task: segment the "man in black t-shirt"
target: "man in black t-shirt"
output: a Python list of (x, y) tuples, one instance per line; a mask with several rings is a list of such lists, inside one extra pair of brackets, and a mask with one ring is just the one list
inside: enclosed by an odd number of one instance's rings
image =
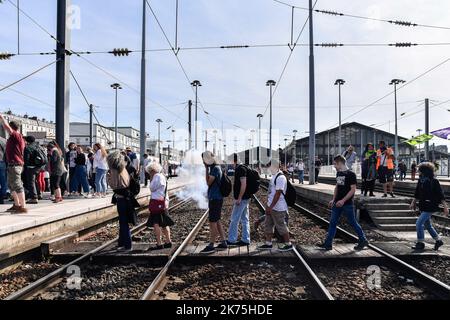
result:
[[(228, 243), (227, 241), (228, 246), (246, 246), (250, 245), (250, 233), (249, 210), (249, 202), (251, 197), (248, 193), (247, 188), (247, 176), (248, 172), (247, 167), (240, 164), (236, 153), (234, 157), (235, 172), (234, 177), (233, 193), (235, 202), (234, 203), (231, 219), (229, 228)], [(238, 232), (239, 224), (241, 224), (242, 234), (241, 240), (238, 242)]]
[(336, 184), (333, 199), (328, 205), (332, 209), (331, 214), (331, 218), (327, 238), (324, 243), (319, 246), (327, 250), (332, 250), (332, 244), (336, 233), (337, 225), (342, 214), (344, 214), (348, 222), (356, 232), (359, 238), (359, 243), (355, 246), (355, 250), (361, 250), (369, 244), (361, 227), (356, 220), (355, 215), (355, 210), (353, 202), (354, 195), (356, 191), (357, 181), (356, 175), (346, 167), (346, 159), (340, 155), (334, 158), (334, 165), (337, 171)]

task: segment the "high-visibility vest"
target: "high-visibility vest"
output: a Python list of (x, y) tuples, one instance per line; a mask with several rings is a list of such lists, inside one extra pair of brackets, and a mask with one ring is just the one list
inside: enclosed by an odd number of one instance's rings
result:
[[(394, 151), (390, 148), (387, 148), (386, 153), (385, 151), (386, 158), (385, 162), (386, 160), (387, 167), (388, 169), (393, 170), (394, 168), (394, 160), (392, 156), (393, 152)], [(377, 152), (377, 170), (381, 165), (381, 161), (382, 153), (380, 149), (378, 149)]]

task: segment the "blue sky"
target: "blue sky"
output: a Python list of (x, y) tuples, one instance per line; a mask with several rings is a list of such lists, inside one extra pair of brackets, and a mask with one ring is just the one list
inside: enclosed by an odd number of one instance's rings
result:
[[(410, 80), (450, 57), (450, 46), (427, 46), (412, 48), (367, 47), (316, 48), (317, 130), (324, 130), (337, 123), (337, 88), (333, 85), (336, 78), (344, 78), (347, 82), (343, 89), (344, 118), (393, 90), (388, 84), (393, 77)], [(257, 127), (257, 114), (265, 111), (269, 95), (265, 82), (270, 79), (278, 79), (290, 52), (287, 47), (227, 50), (181, 51), (179, 57), (191, 80), (198, 79), (204, 83), (199, 94), (204, 107), (212, 116), (209, 120), (200, 112), (205, 127), (220, 127), (223, 119), (226, 129), (236, 125), (248, 129)], [(256, 44), (287, 44), (290, 40), (290, 9), (271, 0), (180, 0), (179, 46), (184, 47)], [(140, 39), (142, 2), (137, 0), (122, 1), (114, 0), (71, 0), (81, 11), (81, 29), (72, 31), (72, 49), (76, 51), (107, 51), (117, 47), (140, 49)], [(174, 56), (169, 52), (148, 52), (147, 57), (147, 96), (147, 125), (152, 136), (156, 134), (155, 119), (162, 118), (166, 127), (171, 125), (184, 128), (186, 119), (185, 102), (195, 97)], [(401, 42), (430, 43), (447, 42), (450, 30), (393, 26), (385, 23), (317, 14), (315, 18), (315, 42), (362, 43), (382, 43)], [(308, 48), (297, 46), (274, 98), (274, 126), (282, 135), (289, 134), (296, 128), (303, 137), (308, 129)], [(345, 1), (319, 0), (316, 8), (360, 15), (444, 26), (448, 26), (449, 0), (398, 0), (349, 0)], [(134, 53), (128, 57), (118, 58), (105, 54), (88, 55), (84, 57), (119, 78), (124, 87), (119, 96), (119, 125), (139, 127), (139, 94), (132, 89), (139, 89), (140, 77), (140, 54)], [(54, 65), (12, 88), (46, 102), (41, 103), (8, 90), (0, 92), (0, 109), (54, 119)], [(74, 55), (71, 60), (71, 69), (78, 79), (90, 102), (98, 106), (97, 112), (103, 125), (114, 125), (114, 96), (110, 84), (117, 81)], [(448, 91), (448, 77), (450, 66), (449, 62), (419, 80), (399, 91), (399, 114), (419, 112), (421, 100), (428, 98), (441, 102), (450, 99)], [(52, 61), (55, 56), (17, 56), (8, 61), (0, 61), (0, 85), (6, 85)], [(21, 49), (23, 53), (53, 51), (56, 42), (22, 15), (21, 20)], [(52, 33), (56, 35), (56, 0), (21, 0), (21, 8)], [(16, 52), (16, 12), (14, 7), (7, 1), (0, 5), (0, 52)], [(347, 120), (361, 122), (367, 125), (380, 124), (391, 121), (391, 132), (394, 126), (393, 96), (389, 96), (378, 104)], [(175, 35), (175, 0), (151, 0), (151, 4), (172, 43)], [(73, 82), (71, 92), (71, 121), (88, 121), (87, 107)], [(450, 102), (431, 110), (431, 130), (450, 126)], [(148, 12), (148, 48), (167, 48), (167, 44), (152, 15)], [(424, 126), (423, 112), (399, 121), (399, 134), (409, 137)], [(295, 33), (298, 33), (307, 16), (307, 11), (295, 10)], [(285, 0), (299, 6), (307, 6), (307, 0)], [(178, 118), (159, 107), (155, 102), (169, 108)], [(307, 43), (307, 29), (300, 39), (300, 43)], [(170, 139), (171, 134), (164, 130), (163, 139)], [(378, 127), (387, 131), (389, 124)], [(263, 124), (268, 127), (268, 116)]]

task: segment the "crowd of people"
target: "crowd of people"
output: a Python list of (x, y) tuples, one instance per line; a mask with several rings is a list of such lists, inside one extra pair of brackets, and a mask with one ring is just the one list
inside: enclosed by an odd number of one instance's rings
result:
[[(70, 143), (65, 151), (54, 141), (41, 146), (32, 135), (23, 137), (19, 131), (20, 124), (15, 121), (8, 122), (0, 115), (1, 124), (8, 135), (8, 139), (0, 138), (0, 204), (4, 204), (9, 195), (14, 202), (13, 206), (6, 211), (15, 214), (28, 213), (28, 206), (37, 204), (42, 200), (50, 200), (58, 204), (66, 197), (103, 198), (107, 196), (108, 185), (106, 177), (109, 169), (107, 158), (108, 154), (106, 150), (101, 144), (97, 143), (90, 147), (85, 148), (74, 143)], [(140, 172), (139, 161), (130, 147), (122, 152), (128, 166), (133, 168), (135, 173)], [(50, 197), (44, 199), (44, 193), (50, 193)]]
[[(66, 197), (105, 198), (109, 187), (113, 190), (112, 203), (116, 204), (119, 217), (119, 250), (132, 250), (132, 242), (129, 224), (137, 223), (136, 210), (140, 206), (136, 199), (140, 191), (139, 173), (143, 170), (145, 174), (145, 186), (149, 185), (151, 193), (149, 205), (150, 214), (147, 225), (154, 229), (156, 245), (152, 250), (172, 248), (170, 228), (174, 223), (169, 214), (168, 180), (160, 163), (150, 161), (145, 155), (142, 169), (137, 156), (130, 148), (109, 153), (99, 143), (85, 149), (71, 142), (65, 151), (54, 141), (42, 147), (33, 136), (23, 137), (19, 131), (19, 124), (14, 121), (7, 122), (0, 113), (0, 123), (8, 134), (8, 139), (0, 138), (0, 204), (4, 204), (8, 189), (14, 203), (9, 212), (18, 214), (28, 212), (27, 205), (37, 205), (46, 191), (52, 193), (49, 199), (58, 204)], [(251, 197), (259, 190), (260, 179), (258, 171), (239, 162), (238, 156), (234, 154), (234, 178), (232, 183), (212, 152), (204, 152), (202, 156), (205, 167), (205, 181), (208, 187), (207, 193), (209, 212), (210, 241), (201, 252), (207, 254), (232, 247), (251, 246), (249, 207)], [(278, 251), (289, 251), (294, 249), (290, 240), (288, 202), (290, 179), (294, 182), (294, 173), (298, 172), (299, 183), (304, 183), (305, 164), (301, 161), (282, 170), (280, 163), (272, 159), (269, 170), (272, 177), (269, 184), (269, 190), (265, 213), (254, 227), (264, 222), (265, 243), (258, 247), (259, 250), (272, 250), (274, 235), (279, 239)], [(354, 250), (361, 250), (370, 244), (355, 217), (354, 197), (357, 187), (357, 178), (352, 166), (358, 158), (352, 146), (334, 158), (334, 166), (337, 172), (333, 198), (330, 202), (331, 218), (327, 237), (320, 247), (331, 251), (339, 219), (343, 214), (360, 238)], [(411, 208), (420, 212), (417, 222), (417, 242), (413, 249), (422, 251), (425, 247), (425, 228), (435, 240), (434, 250), (438, 250), (444, 243), (432, 225), (431, 216), (443, 206), (445, 215), (449, 213), (442, 188), (435, 176), (435, 165), (426, 161), (418, 165), (414, 162), (411, 169), (413, 181), (419, 173), (419, 178)], [(393, 149), (380, 140), (378, 149), (371, 143), (367, 144), (362, 155), (362, 195), (374, 197), (374, 186), (377, 179), (383, 184), (384, 197), (395, 197), (393, 190), (395, 160)], [(222, 225), (223, 202), (231, 194), (233, 198), (233, 206), (227, 236)], [(316, 157), (314, 172), (317, 178), (323, 162)], [(402, 161), (399, 166), (401, 173), (401, 180), (405, 178), (405, 166)]]

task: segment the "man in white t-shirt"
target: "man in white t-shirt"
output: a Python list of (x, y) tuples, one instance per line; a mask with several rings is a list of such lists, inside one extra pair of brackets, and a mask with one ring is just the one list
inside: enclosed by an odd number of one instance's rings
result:
[(290, 251), (293, 247), (289, 237), (289, 232), (285, 217), (288, 213), (288, 207), (284, 196), (287, 190), (287, 179), (279, 167), (279, 163), (273, 160), (270, 170), (272, 174), (272, 178), (270, 183), (268, 200), (266, 212), (265, 227), (266, 243), (258, 248), (260, 250), (271, 250), (273, 246), (272, 243), (272, 239), (274, 232), (274, 228), (276, 228), (279, 234), (283, 237), (284, 243), (279, 249), (279, 251)]

